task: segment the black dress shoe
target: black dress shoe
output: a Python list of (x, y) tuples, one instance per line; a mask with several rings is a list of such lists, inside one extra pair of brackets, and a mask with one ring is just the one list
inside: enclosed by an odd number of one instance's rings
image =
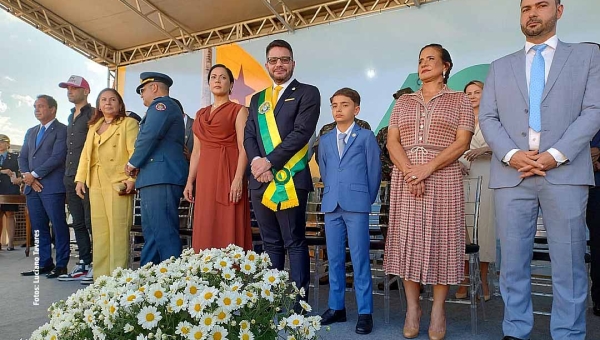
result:
[(55, 278), (57, 278), (61, 275), (69, 274), (66, 267), (57, 267), (45, 276), (50, 279)]
[(55, 267), (53, 264), (48, 266), (43, 267), (39, 267), (37, 271), (35, 270), (21, 272), (21, 275), (24, 276), (31, 276), (45, 274), (50, 273)]
[(600, 304), (594, 303), (593, 307), (593, 311), (592, 309), (594, 315), (599, 316), (600, 316)]
[(327, 325), (338, 322), (345, 322), (347, 321), (346, 316), (346, 311), (345, 309), (341, 310), (337, 310), (329, 309), (323, 313), (321, 317), (321, 325)]
[(373, 328), (373, 324), (372, 315), (370, 314), (359, 314), (358, 319), (356, 326), (355, 332), (358, 334), (367, 334), (371, 333)]
[(510, 336), (505, 336), (501, 339), (504, 340), (524, 340), (522, 339)]

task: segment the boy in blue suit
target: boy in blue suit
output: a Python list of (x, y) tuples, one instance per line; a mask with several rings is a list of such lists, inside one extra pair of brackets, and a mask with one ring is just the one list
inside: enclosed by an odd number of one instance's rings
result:
[(354, 272), (354, 280), (359, 317), (355, 332), (359, 334), (369, 334), (373, 328), (372, 315), (373, 306), (372, 297), (372, 285), (369, 256), (369, 215), (371, 207), (377, 196), (381, 178), (380, 152), (375, 136), (371, 131), (360, 128), (353, 120), (360, 110), (360, 96), (357, 91), (349, 88), (342, 88), (334, 93), (330, 100), (333, 117), (337, 125), (336, 129), (322, 136), (318, 150), (320, 171), (324, 187), (321, 209), (325, 214), (325, 227), (329, 265), (329, 277), (330, 287), (328, 304), (329, 308), (322, 316), (322, 325), (347, 321), (344, 301), (345, 285), (346, 237), (349, 245)]

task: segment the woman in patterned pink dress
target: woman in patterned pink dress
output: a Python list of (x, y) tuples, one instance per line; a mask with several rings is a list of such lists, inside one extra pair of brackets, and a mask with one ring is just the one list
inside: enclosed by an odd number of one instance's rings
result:
[(420, 319), (422, 312), (419, 304), (420, 284), (433, 284), (434, 300), (428, 334), (430, 339), (444, 339), (446, 330), (445, 301), (450, 285), (457, 284), (463, 280), (464, 232), (464, 209), (462, 175), (458, 160), (469, 147), (474, 128), (474, 115), (470, 102), (464, 93), (451, 91), (446, 85), (453, 64), (449, 52), (440, 45), (432, 44), (424, 47), (420, 52), (418, 71), (419, 77), (423, 84), (422, 88), (414, 94), (405, 94), (398, 99), (392, 112), (388, 132), (388, 148), (394, 167), (392, 175), (389, 228), (385, 252), (385, 271), (403, 278), (408, 307), (403, 332), (406, 338), (418, 337)]

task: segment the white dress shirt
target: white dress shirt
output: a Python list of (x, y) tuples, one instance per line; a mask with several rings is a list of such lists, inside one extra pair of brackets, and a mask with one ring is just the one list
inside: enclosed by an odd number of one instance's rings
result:
[(346, 133), (346, 135), (344, 139), (344, 141), (347, 145), (351, 132), (355, 125), (355, 122), (353, 122), (348, 129), (344, 132), (340, 131), (338, 127), (336, 125), (336, 142), (338, 139), (339, 134), (344, 133)]
[[(38, 135), (41, 130), (41, 126), (44, 126), (46, 130), (45, 131), (44, 133), (47, 133), (48, 131), (48, 129), (51, 125), (56, 119), (52, 119), (52, 120), (44, 125), (40, 125), (40, 130), (38, 131)], [(35, 171), (32, 171), (31, 174), (35, 179), (40, 178), (36, 173)], [(37, 134), (36, 137), (37, 139)]]
[[(549, 46), (541, 52), (545, 62), (545, 81), (547, 81), (550, 69), (558, 43), (558, 37), (555, 35), (543, 43)], [(526, 73), (527, 87), (529, 90), (531, 68), (536, 51), (532, 49), (536, 44), (526, 41), (525, 47), (526, 61)], [(541, 133), (529, 128), (529, 150), (539, 150)], [(558, 166), (568, 160), (561, 152), (553, 148), (547, 150), (553, 157), (556, 161)], [(508, 163), (512, 157), (520, 149), (513, 149), (507, 153), (503, 159), (504, 163)]]

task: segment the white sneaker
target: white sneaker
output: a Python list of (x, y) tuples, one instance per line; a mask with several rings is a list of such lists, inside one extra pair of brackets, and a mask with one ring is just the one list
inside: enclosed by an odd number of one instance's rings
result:
[(81, 259), (78, 264), (74, 267), (70, 273), (61, 275), (58, 278), (59, 281), (71, 281), (80, 280), (84, 278), (87, 274), (89, 270), (90, 266), (85, 264)]
[(91, 265), (89, 265), (89, 268), (87, 274), (81, 279), (80, 283), (84, 285), (88, 285), (93, 283), (94, 282), (93, 275), (93, 269)]

